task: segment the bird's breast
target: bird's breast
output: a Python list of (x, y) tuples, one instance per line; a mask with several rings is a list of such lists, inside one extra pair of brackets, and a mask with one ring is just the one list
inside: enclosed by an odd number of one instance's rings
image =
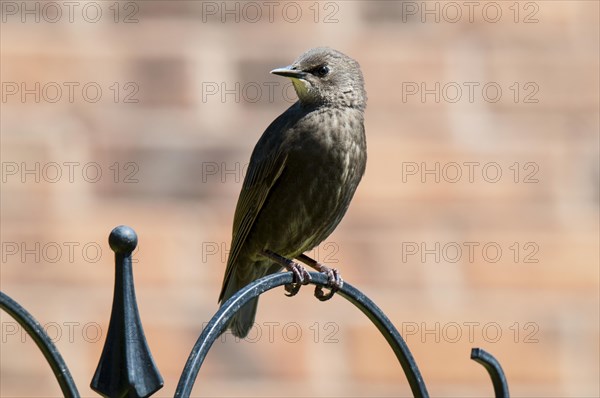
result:
[(285, 169), (273, 190), (269, 202), (278, 205), (272, 206), (278, 214), (274, 218), (286, 224), (273, 239), (272, 245), (281, 250), (289, 249), (286, 255), (294, 255), (310, 249), (318, 244), (330, 234), (344, 216), (365, 169), (366, 153), (362, 120), (341, 119), (337, 114), (314, 117), (293, 135), (289, 144)]

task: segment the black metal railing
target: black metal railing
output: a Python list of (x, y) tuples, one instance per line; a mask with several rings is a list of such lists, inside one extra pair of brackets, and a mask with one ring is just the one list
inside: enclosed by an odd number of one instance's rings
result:
[(73, 379), (63, 359), (58, 350), (39, 322), (33, 316), (14, 300), (2, 292), (0, 292), (0, 307), (15, 319), (24, 329), (27, 333), (34, 341), (48, 362), (54, 374), (65, 397), (80, 397)]
[[(163, 387), (163, 380), (154, 362), (145, 337), (136, 301), (132, 270), (132, 253), (137, 244), (137, 234), (128, 226), (118, 226), (109, 235), (110, 248), (115, 252), (115, 284), (112, 309), (106, 341), (91, 386), (93, 390), (106, 397), (148, 397)], [(230, 319), (245, 303), (267, 291), (293, 282), (293, 274), (288, 272), (273, 274), (255, 281), (241, 290), (224, 303), (201, 333), (190, 354), (177, 386), (175, 397), (189, 397), (201, 366), (212, 345), (225, 329)], [(396, 328), (374, 302), (346, 281), (337, 293), (362, 311), (373, 323), (385, 338), (397, 357), (415, 397), (428, 397), (428, 392), (417, 365), (406, 343)], [(12, 316), (34, 340), (50, 365), (65, 397), (79, 397), (78, 390), (64, 361), (52, 341), (32, 315), (4, 293), (0, 292), (0, 307)], [(496, 397), (509, 397), (507, 382), (501, 366), (493, 356), (480, 348), (472, 348), (471, 358), (484, 366), (491, 377)], [(311, 284), (327, 287), (327, 277), (320, 273), (311, 273)]]

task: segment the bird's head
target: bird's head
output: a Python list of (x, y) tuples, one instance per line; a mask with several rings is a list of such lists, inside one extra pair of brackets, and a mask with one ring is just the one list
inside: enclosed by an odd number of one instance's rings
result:
[(344, 106), (364, 109), (366, 105), (366, 95), (363, 77), (359, 65), (356, 61), (342, 53), (331, 48), (322, 47), (311, 49), (303, 54), (289, 66), (272, 70), (271, 73), (291, 78), (293, 85), (301, 103), (306, 104), (327, 104), (337, 106)]

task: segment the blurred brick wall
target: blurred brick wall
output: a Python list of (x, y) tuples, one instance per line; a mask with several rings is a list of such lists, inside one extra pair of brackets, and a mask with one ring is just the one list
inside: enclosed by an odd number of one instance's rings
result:
[[(594, 1), (472, 2), (231, 2), (169, 1), (44, 3), (2, 1), (1, 48), (2, 261), (0, 287), (37, 317), (55, 339), (84, 396), (94, 395), (88, 387), (104, 342), (112, 297), (114, 267), (106, 236), (118, 224), (131, 225), (141, 238), (134, 268), (139, 307), (150, 346), (166, 383), (157, 396), (172, 396), (185, 360), (201, 329), (215, 311), (230, 238), (233, 211), (250, 152), (264, 128), (296, 98), (287, 81), (267, 71), (287, 64), (308, 48), (327, 44), (356, 58), (363, 68), (369, 99), (366, 120), (369, 156), (368, 170), (344, 222), (314, 254), (319, 260), (341, 268), (345, 279), (369, 295), (401, 330), (416, 358), (432, 396), (491, 396), (491, 381), (481, 366), (469, 360), (470, 347), (479, 346), (493, 353), (504, 366), (513, 396), (599, 396), (598, 90), (599, 6)], [(236, 342), (230, 335), (213, 347), (198, 377), (195, 396), (408, 396), (411, 392), (391, 351), (370, 322), (342, 298), (319, 304), (307, 287), (296, 298), (286, 299), (281, 289), (262, 296), (254, 333), (248, 341)], [(60, 396), (60, 391), (41, 354), (10, 317), (2, 312), (1, 396)]]

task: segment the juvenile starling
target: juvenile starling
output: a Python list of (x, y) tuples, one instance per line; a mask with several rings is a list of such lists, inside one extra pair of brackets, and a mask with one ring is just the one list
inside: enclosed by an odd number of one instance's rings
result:
[[(270, 71), (274, 74), (291, 78), (299, 100), (270, 124), (254, 148), (235, 211), (231, 246), (219, 302), (225, 301), (246, 285), (259, 278), (281, 270), (282, 266), (264, 254), (271, 253), (293, 259), (314, 248), (330, 235), (344, 216), (366, 167), (366, 142), (363, 122), (366, 99), (363, 77), (358, 63), (340, 52), (329, 48), (314, 48), (301, 55), (292, 65)], [(254, 299), (243, 307), (234, 317), (228, 326), (234, 335), (242, 338), (246, 337), (254, 322), (258, 299)]]

